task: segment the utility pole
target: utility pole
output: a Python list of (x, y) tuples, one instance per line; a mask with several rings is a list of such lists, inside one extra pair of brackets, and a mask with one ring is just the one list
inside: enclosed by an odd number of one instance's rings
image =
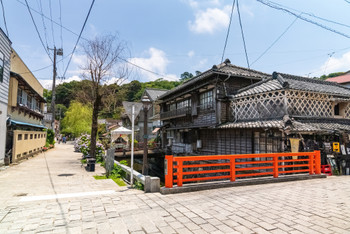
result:
[(56, 91), (55, 93), (56, 79), (57, 72), (56, 63), (56, 55), (63, 55), (63, 49), (61, 48), (57, 50), (55, 46), (53, 50), (54, 51), (53, 68), (53, 77), (52, 92), (51, 109), (52, 116), (51, 125), (53, 131), (56, 136), (55, 125), (55, 98)]

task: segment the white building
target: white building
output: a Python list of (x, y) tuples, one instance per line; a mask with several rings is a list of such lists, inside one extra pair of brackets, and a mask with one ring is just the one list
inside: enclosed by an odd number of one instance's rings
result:
[(8, 95), (9, 90), (10, 70), (10, 62), (11, 46), (11, 42), (4, 32), (0, 29), (0, 166), (4, 165), (5, 150), (7, 125), (7, 117)]

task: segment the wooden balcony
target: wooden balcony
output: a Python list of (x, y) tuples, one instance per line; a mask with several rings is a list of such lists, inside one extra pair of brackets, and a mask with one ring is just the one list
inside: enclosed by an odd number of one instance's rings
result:
[(176, 118), (184, 117), (191, 114), (191, 107), (186, 107), (182, 108), (165, 112), (160, 113), (160, 120), (164, 120)]

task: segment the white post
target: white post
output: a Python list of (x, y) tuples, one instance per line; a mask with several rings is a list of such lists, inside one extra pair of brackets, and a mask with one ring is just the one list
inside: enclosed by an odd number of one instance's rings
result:
[(131, 118), (132, 126), (132, 137), (131, 142), (132, 140), (131, 145), (131, 173), (130, 177), (131, 189), (133, 186), (133, 170), (134, 154), (134, 123), (135, 107), (133, 103), (132, 108), (132, 120)]

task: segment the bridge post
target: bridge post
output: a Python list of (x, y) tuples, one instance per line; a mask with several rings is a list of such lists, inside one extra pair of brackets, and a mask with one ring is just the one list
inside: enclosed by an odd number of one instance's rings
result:
[(173, 186), (173, 155), (167, 155), (166, 154), (164, 163), (165, 181), (165, 187), (168, 188), (172, 188)]
[(319, 150), (313, 152), (316, 154), (314, 154), (315, 160), (315, 174), (321, 174), (321, 154)]
[(273, 155), (273, 176), (274, 178), (278, 178), (279, 173), (278, 164), (278, 155)]
[(231, 157), (230, 162), (230, 181), (232, 182), (236, 180), (236, 176), (235, 163), (235, 158), (233, 157)]

